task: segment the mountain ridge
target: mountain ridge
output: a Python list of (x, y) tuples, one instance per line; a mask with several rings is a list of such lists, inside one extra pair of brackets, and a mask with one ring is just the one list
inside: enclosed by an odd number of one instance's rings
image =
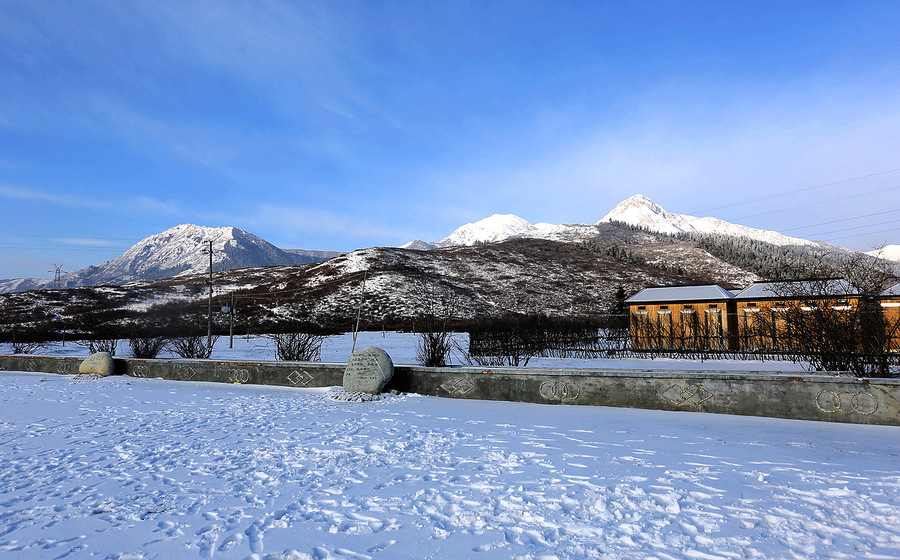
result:
[[(213, 240), (213, 266), (216, 271), (265, 266), (293, 265), (324, 261), (342, 254), (338, 252), (281, 249), (249, 232), (235, 227), (212, 228), (190, 224), (182, 224), (140, 241), (119, 257), (69, 273), (62, 279), (61, 288), (153, 280), (181, 275), (206, 273), (209, 265), (209, 255), (203, 253), (209, 240)], [(595, 224), (565, 224), (533, 223), (513, 214), (495, 214), (481, 220), (461, 226), (440, 241), (428, 242), (417, 240), (405, 244), (400, 248), (424, 251), (440, 248), (463, 247), (526, 238), (573, 243), (593, 243), (605, 224), (620, 223), (665, 235), (692, 234), (746, 238), (777, 246), (793, 246), (803, 249), (821, 249), (829, 252), (846, 250), (826, 243), (791, 237), (775, 232), (734, 224), (710, 217), (697, 217), (669, 212), (642, 194), (637, 194), (621, 202)], [(51, 288), (54, 284), (53, 280), (21, 278), (0, 281), (0, 293)], [(883, 258), (900, 261), (900, 246), (887, 246), (882, 254)]]
[(731, 223), (711, 217), (697, 217), (669, 212), (644, 195), (636, 194), (621, 202), (595, 224), (557, 224), (541, 223), (533, 224), (515, 214), (496, 214), (475, 222), (465, 224), (440, 241), (428, 242), (417, 240), (408, 243), (402, 247), (423, 249), (461, 245), (462, 246), (502, 241), (508, 239), (526, 237), (562, 241), (582, 241), (595, 233), (591, 227), (604, 223), (619, 222), (658, 233), (673, 235), (683, 233), (714, 234), (736, 237), (746, 237), (775, 245), (791, 245), (811, 247), (834, 247), (823, 243), (788, 236), (772, 231), (758, 229)]

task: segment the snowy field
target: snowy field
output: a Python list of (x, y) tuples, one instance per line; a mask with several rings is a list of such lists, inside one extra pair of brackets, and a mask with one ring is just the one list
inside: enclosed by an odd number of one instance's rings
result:
[(900, 428), (675, 412), (455, 400), (413, 395), (391, 395), (372, 403), (334, 401), (327, 390), (196, 383), (122, 377), (88, 380), (56, 375), (0, 371), (0, 558), (77, 559), (219, 558), (223, 559), (568, 558), (638, 559), (831, 558), (900, 558)]

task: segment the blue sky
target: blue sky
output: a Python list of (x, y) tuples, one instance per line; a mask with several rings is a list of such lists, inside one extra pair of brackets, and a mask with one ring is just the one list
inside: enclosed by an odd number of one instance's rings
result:
[(737, 2), (321, 1), (0, 1), (0, 278), (48, 276), (54, 262), (72, 270), (116, 257), (136, 241), (181, 223), (244, 228), (281, 247), (340, 250), (444, 238), (460, 225), (498, 213), (514, 213), (532, 222), (594, 223), (629, 195), (644, 193), (669, 211), (717, 218), (864, 250), (900, 239), (900, 2)]

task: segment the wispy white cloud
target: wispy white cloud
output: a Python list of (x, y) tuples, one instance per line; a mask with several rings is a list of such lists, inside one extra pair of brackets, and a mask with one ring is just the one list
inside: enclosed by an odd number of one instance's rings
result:
[(99, 201), (71, 195), (53, 193), (32, 189), (2, 185), (0, 185), (0, 197), (12, 199), (50, 203), (51, 204), (76, 208), (94, 208), (101, 209), (107, 207), (107, 205)]
[(140, 196), (133, 200), (135, 209), (154, 214), (177, 215), (184, 215), (184, 212), (178, 204), (170, 201), (163, 201), (147, 196)]
[(90, 247), (109, 248), (122, 247), (126, 248), (131, 246), (125, 244), (120, 240), (105, 238), (75, 237), (57, 237), (51, 239), (55, 242), (73, 246), (84, 247)]
[(176, 203), (161, 201), (148, 196), (128, 197), (105, 197), (95, 194), (90, 196), (54, 193), (36, 189), (0, 185), (0, 198), (20, 200), (78, 209), (85, 209), (131, 215), (138, 211), (176, 215), (184, 213)]

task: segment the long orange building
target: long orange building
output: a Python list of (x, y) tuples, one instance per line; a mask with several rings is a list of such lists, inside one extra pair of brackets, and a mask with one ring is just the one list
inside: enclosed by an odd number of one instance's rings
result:
[[(830, 279), (818, 281), (781, 281), (755, 282), (736, 294), (718, 285), (656, 287), (647, 288), (627, 300), (629, 306), (631, 343), (634, 350), (697, 351), (784, 352), (795, 348), (807, 322), (806, 318), (828, 314), (832, 324), (840, 325), (842, 320), (849, 321), (860, 300), (857, 290), (845, 279)], [(884, 326), (884, 348), (891, 351), (900, 351), (900, 282), (883, 292), (879, 300)]]

